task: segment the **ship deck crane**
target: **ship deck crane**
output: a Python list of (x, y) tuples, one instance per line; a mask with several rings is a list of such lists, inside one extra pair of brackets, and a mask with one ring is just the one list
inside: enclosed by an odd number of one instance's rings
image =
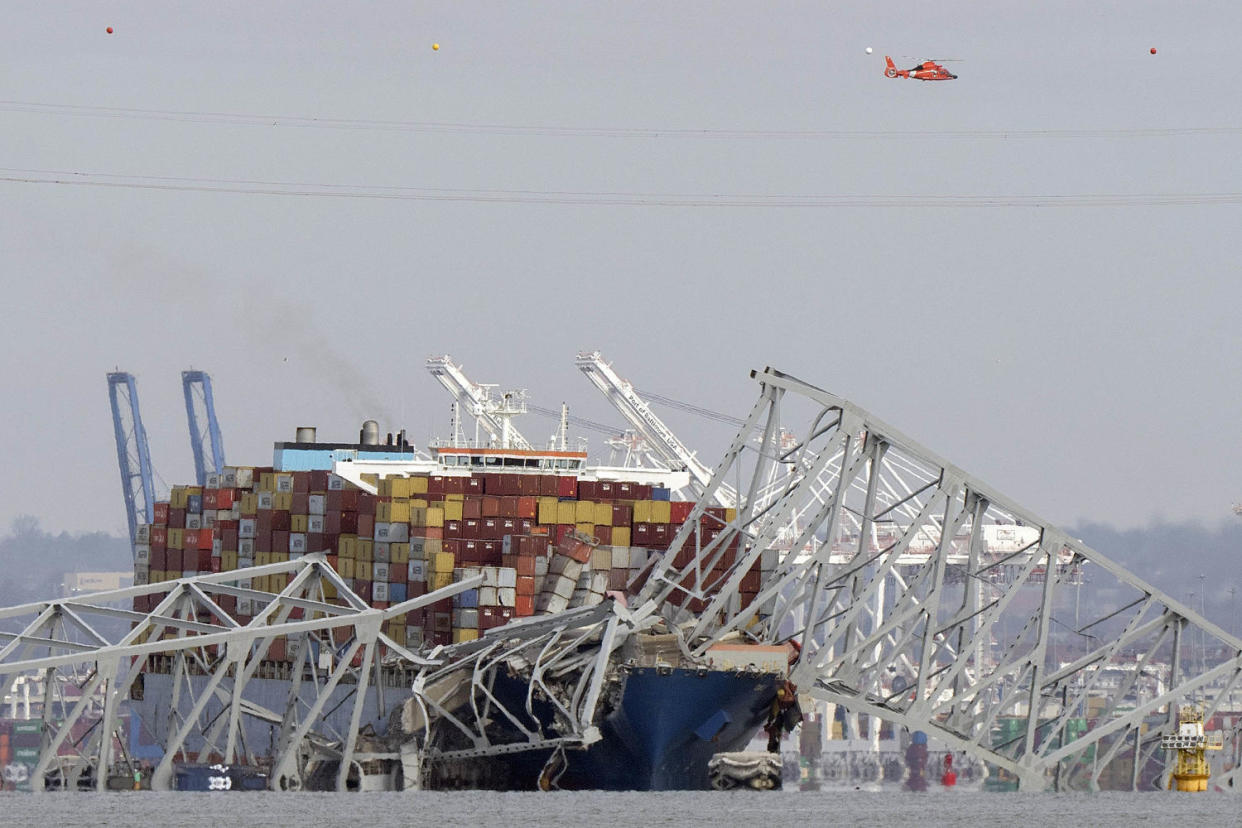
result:
[[(710, 488), (712, 473), (652, 410), (645, 400), (635, 391), (633, 385), (619, 376), (597, 351), (578, 353), (576, 365), (607, 398), (644, 440), (647, 449), (659, 463), (675, 470), (684, 469), (690, 473), (690, 484), (695, 500), (700, 499)], [(734, 506), (738, 500), (734, 489), (723, 482), (711, 493), (716, 504), (724, 506)]]
[(466, 376), (461, 366), (453, 362), (449, 355), (428, 357), (426, 365), (428, 370), (441, 383), (488, 434), (497, 447), (532, 450), (532, 446), (512, 424), (512, 417), (526, 412), (525, 391), (504, 391), (500, 399), (494, 399), (491, 394), (492, 385), (475, 384)]
[[(182, 382), (197, 483), (201, 486), (205, 485), (208, 472), (221, 473), (225, 465), (225, 460), (221, 433), (216, 416), (210, 376), (205, 372), (196, 370), (182, 371)], [(211, 466), (206, 465), (208, 447), (210, 451)]]
[(143, 523), (153, 522), (154, 492), (153, 476), (146, 433), (141, 418), (135, 378), (132, 374), (118, 371), (107, 375), (118, 460), (131, 544), (135, 541), (136, 529), (140, 516)]

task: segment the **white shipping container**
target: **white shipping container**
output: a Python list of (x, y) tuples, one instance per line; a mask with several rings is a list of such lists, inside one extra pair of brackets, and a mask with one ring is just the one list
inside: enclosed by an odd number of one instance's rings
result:
[(253, 559), (255, 552), (255, 547), (256, 543), (254, 538), (239, 538), (238, 547), (239, 558), (244, 557)]
[(320, 494), (310, 494), (308, 498), (308, 514), (314, 516), (322, 516), (326, 514), (326, 495)]
[(211, 528), (215, 526), (217, 519), (215, 510), (210, 510), (202, 514), (201, 521), (201, 528)]
[(535, 572), (536, 576), (542, 576), (548, 574), (551, 559), (543, 554), (535, 558)]
[(565, 611), (569, 605), (569, 598), (558, 595), (554, 593), (544, 593), (539, 596), (537, 604), (537, 611), (541, 614), (556, 614)]
[[(390, 573), (390, 564), (385, 561), (377, 561), (373, 565), (373, 580), (377, 582), (388, 582)], [(378, 600), (387, 600), (385, 599), (377, 599)]]
[(212, 489), (218, 489), (223, 487), (221, 483), (221, 474), (214, 472), (208, 472), (205, 476), (205, 488)]
[(305, 533), (290, 533), (289, 538), (289, 549), (290, 553), (305, 553), (307, 549), (306, 545), (307, 541)]
[(137, 566), (135, 567), (133, 584), (136, 586), (141, 586), (149, 584), (149, 570), (144, 567), (140, 568)]
[[(243, 557), (239, 555), (238, 562), (238, 568), (241, 569), (252, 567), (254, 566), (254, 559), (250, 557)], [(252, 579), (241, 579), (246, 582), (244, 589), (245, 588), (251, 588), (250, 583)], [(239, 581), (237, 585), (241, 586), (243, 582)]]
[(502, 588), (512, 588), (516, 587), (517, 572), (515, 568), (509, 567), (500, 567), (498, 574), (498, 585)]
[(613, 546), (611, 549), (611, 569), (628, 569), (630, 565), (630, 548), (622, 546)]
[(592, 572), (590, 578), (589, 589), (592, 592), (602, 596), (608, 591), (609, 572), (605, 571), (601, 572)]
[(237, 602), (237, 613), (241, 615), (249, 616), (254, 614), (254, 603), (252, 599), (248, 598), (239, 598)]
[(212, 544), (212, 555), (217, 558), (222, 556), (223, 551), (223, 540), (218, 537), (213, 537)]
[(409, 524), (402, 522), (388, 524), (389, 528), (389, 535), (388, 540), (391, 542), (407, 542), (409, 539)]
[(333, 473), (329, 475), (327, 487), (329, 491), (338, 491), (344, 489), (346, 483), (345, 479)]
[(385, 602), (389, 601), (388, 583), (376, 580), (372, 584), (372, 601)]
[(273, 509), (274, 493), (270, 491), (261, 491), (257, 493), (256, 505), (258, 509), (269, 510)]
[(150, 539), (150, 524), (138, 524), (135, 529), (135, 543), (149, 543)]
[(490, 607), (498, 605), (497, 590), (496, 586), (481, 586), (479, 590), (478, 602), (480, 606), (485, 606)]
[(427, 562), (421, 559), (411, 559), (407, 564), (408, 581), (426, 582)]
[(139, 543), (134, 545), (134, 560), (135, 564), (148, 564), (150, 560), (150, 545), (146, 543)]
[(186, 518), (185, 516), (186, 529), (198, 529), (202, 528), (202, 518), (201, 514), (195, 514), (187, 513)]
[(607, 570), (612, 568), (612, 561), (611, 548), (606, 546), (600, 546), (592, 550), (590, 560), (591, 569), (598, 571)]
[(478, 610), (475, 608), (460, 608), (454, 611), (458, 622), (455, 626), (464, 629), (478, 629)]
[(511, 587), (502, 587), (497, 590), (498, 594), (498, 605), (502, 607), (516, 607), (516, 589)]
[(499, 567), (491, 566), (482, 567), (483, 582), (482, 586), (487, 587), (495, 587), (499, 585)]
[(389, 542), (383, 541), (375, 541), (372, 547), (372, 559), (377, 562), (387, 563), (391, 562), (391, 546)]
[(325, 532), (325, 517), (322, 515), (315, 515), (313, 514), (308, 517), (308, 533), (321, 534)]
[(238, 531), (239, 539), (252, 539), (256, 537), (257, 531), (257, 520), (254, 518), (241, 518), (239, 521)]

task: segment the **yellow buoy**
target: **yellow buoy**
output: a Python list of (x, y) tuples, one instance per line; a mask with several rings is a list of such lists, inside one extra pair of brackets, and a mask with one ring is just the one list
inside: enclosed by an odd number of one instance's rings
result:
[(1177, 732), (1162, 737), (1161, 747), (1167, 750), (1175, 750), (1177, 754), (1176, 765), (1169, 783), (1169, 789), (1186, 792), (1202, 792), (1207, 790), (1207, 783), (1210, 777), (1210, 768), (1205, 751), (1223, 749), (1223, 735), (1219, 732), (1205, 733), (1202, 709), (1189, 704), (1180, 708)]
[(440, 47), (438, 43), (433, 43), (431, 48), (435, 51), (438, 51)]

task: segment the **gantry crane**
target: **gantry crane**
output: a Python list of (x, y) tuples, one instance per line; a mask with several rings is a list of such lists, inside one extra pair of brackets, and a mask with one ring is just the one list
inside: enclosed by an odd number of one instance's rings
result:
[[(644, 448), (656, 465), (689, 472), (693, 499), (698, 500), (709, 490), (712, 473), (652, 410), (645, 400), (635, 391), (633, 385), (619, 376), (597, 351), (579, 353), (576, 359), (577, 366), (606, 397), (644, 440)], [(734, 506), (737, 501), (737, 495), (733, 488), (723, 482), (713, 490), (713, 500), (717, 505)]]
[(154, 491), (152, 471), (146, 433), (141, 420), (135, 378), (131, 374), (118, 371), (107, 374), (117, 452), (131, 544), (135, 541), (136, 529), (140, 516), (143, 523), (151, 523), (153, 519)]
[[(221, 473), (225, 465), (222, 437), (215, 411), (210, 376), (205, 372), (196, 370), (182, 371), (182, 382), (197, 483), (201, 486), (205, 485), (207, 472)], [(206, 464), (208, 444), (210, 449), (211, 465)]]
[(428, 357), (426, 365), (428, 370), (454, 397), (467, 413), (475, 417), (477, 426), (481, 426), (488, 434), (497, 448), (507, 448), (531, 450), (532, 446), (512, 424), (512, 417), (526, 412), (526, 392), (522, 390), (504, 391), (499, 399), (493, 399), (491, 392), (495, 385), (477, 384), (469, 380), (460, 366), (454, 363), (449, 355)]

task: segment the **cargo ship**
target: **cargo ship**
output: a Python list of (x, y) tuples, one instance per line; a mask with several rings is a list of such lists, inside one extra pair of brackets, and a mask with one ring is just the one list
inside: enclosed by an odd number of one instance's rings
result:
[[(318, 443), (314, 429), (298, 429), (297, 441), (276, 443), (271, 467), (228, 466), (198, 486), (174, 486), (168, 499), (154, 506), (155, 521), (135, 533), (135, 584), (156, 583), (292, 560), (320, 552), (358, 598), (383, 610), (481, 574), (484, 585), (386, 622), (382, 633), (407, 653), (442, 658), (504, 636), (506, 627), (633, 599), (696, 505), (670, 497), (679, 472), (589, 467), (585, 451), (451, 443), (416, 452), (401, 432), (381, 442), (376, 425), (368, 420), (355, 443)], [(714, 754), (742, 749), (764, 723), (789, 662), (785, 649), (736, 642), (729, 653), (693, 659), (663, 621), (628, 639), (608, 660), (589, 740), (557, 746), (558, 735), (569, 735), (552, 699), (535, 699), (525, 723), (495, 715), (482, 739), (490, 745), (514, 745), (513, 751), (471, 751), (471, 741), (430, 721), (400, 725), (398, 711), (415, 707), (408, 658), (379, 646), (385, 692), (367, 697), (359, 724), (374, 748), (349, 771), (349, 789), (432, 788), (667, 790), (709, 788), (708, 764)], [(245, 683), (247, 750), (255, 757), (272, 756), (300, 659), (278, 638), (254, 678)], [(131, 748), (139, 756), (166, 742), (185, 712), (177, 710), (177, 680), (206, 681), (204, 675), (176, 675), (174, 657), (151, 655), (129, 705), (140, 723)], [(518, 705), (532, 694), (533, 683), (516, 659), (487, 690), (498, 702)], [(350, 726), (350, 685), (340, 685), (322, 713), (325, 729), (341, 734)], [(339, 769), (329, 750), (306, 764), (300, 784), (331, 790)], [(219, 607), (241, 626), (250, 622), (258, 606), (246, 597), (223, 597)], [(765, 556), (740, 585), (742, 605), (753, 599), (775, 562)], [(212, 748), (190, 739), (183, 760), (205, 766), (220, 760)], [(254, 578), (253, 589), (280, 593), (292, 576), (281, 574)], [(732, 509), (711, 506), (706, 515), (722, 527), (733, 519)], [(205, 720), (224, 715), (228, 705), (220, 699), (201, 711)], [(541, 733), (542, 744), (522, 749), (522, 733)], [(154, 597), (135, 597), (134, 610), (150, 613)]]

